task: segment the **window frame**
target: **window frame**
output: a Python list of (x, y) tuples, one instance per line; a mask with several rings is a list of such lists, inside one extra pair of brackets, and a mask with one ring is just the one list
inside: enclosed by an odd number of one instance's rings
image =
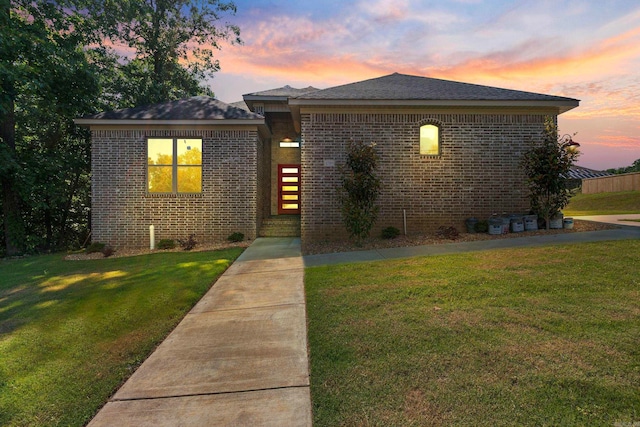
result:
[[(429, 158), (442, 157), (442, 132), (443, 128), (442, 124), (438, 121), (434, 120), (426, 120), (418, 123), (418, 154), (422, 157)], [(421, 146), (421, 135), (420, 137), (421, 129), (425, 126), (434, 126), (437, 130), (437, 153), (431, 154), (422, 153)]]
[[(156, 136), (148, 136), (146, 139), (146, 166), (145, 193), (150, 196), (188, 196), (201, 195), (203, 192), (202, 171), (203, 167), (204, 141), (202, 137), (188, 137), (184, 136), (178, 137)], [(149, 140), (172, 140), (172, 165), (149, 165)], [(170, 192), (150, 191), (149, 186), (149, 172), (150, 168), (155, 166), (164, 167), (171, 167), (171, 186), (172, 188)], [(180, 167), (187, 168), (200, 168), (200, 192), (178, 192), (178, 170)], [(201, 154), (200, 155), (200, 164), (179, 164), (178, 153), (178, 142), (181, 140), (196, 140), (200, 141)]]

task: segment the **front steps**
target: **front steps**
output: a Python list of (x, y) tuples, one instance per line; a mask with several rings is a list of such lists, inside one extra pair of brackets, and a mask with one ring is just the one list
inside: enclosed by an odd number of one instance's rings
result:
[(278, 216), (271, 216), (270, 218), (266, 218), (263, 222), (259, 233), (259, 237), (300, 237), (300, 215), (280, 215)]

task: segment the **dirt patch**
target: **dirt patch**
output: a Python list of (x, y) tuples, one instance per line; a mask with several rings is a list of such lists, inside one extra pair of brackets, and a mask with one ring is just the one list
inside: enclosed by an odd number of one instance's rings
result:
[(500, 235), (490, 235), (487, 233), (460, 233), (458, 237), (454, 240), (438, 238), (435, 234), (422, 234), (406, 236), (402, 236), (392, 239), (384, 239), (380, 237), (372, 237), (365, 240), (361, 246), (357, 246), (351, 241), (325, 241), (303, 244), (302, 251), (304, 255), (368, 250), (401, 247), (429, 245), (457, 242), (467, 242), (471, 241), (505, 239), (541, 235), (572, 233), (613, 229), (618, 227), (607, 224), (588, 221), (574, 220), (574, 229), (563, 229), (528, 231), (517, 233), (511, 233)]

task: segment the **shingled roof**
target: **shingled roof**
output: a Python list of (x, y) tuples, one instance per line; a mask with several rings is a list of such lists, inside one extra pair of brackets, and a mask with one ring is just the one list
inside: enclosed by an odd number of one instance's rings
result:
[(365, 100), (370, 103), (397, 102), (405, 101), (412, 104), (435, 105), (522, 105), (558, 106), (562, 113), (579, 105), (576, 99), (494, 87), (416, 76), (395, 73), (389, 75), (312, 92), (298, 96), (290, 103), (299, 105), (312, 104), (326, 104), (333, 102), (345, 103), (350, 101), (362, 104)]
[(600, 171), (587, 168), (575, 165), (570, 168), (569, 174), (569, 179), (578, 179), (595, 178), (607, 176), (612, 176), (613, 174), (609, 172), (605, 171)]
[(318, 91), (320, 89), (310, 86), (306, 88), (294, 88), (286, 84), (284, 87), (277, 88), (264, 91), (256, 92), (251, 93), (243, 95), (243, 98), (266, 97), (286, 98), (293, 97), (301, 96), (310, 93)]
[(151, 121), (169, 121), (174, 122), (186, 121), (190, 122), (221, 121), (236, 121), (255, 120), (264, 121), (264, 118), (260, 115), (235, 106), (230, 105), (208, 96), (198, 96), (185, 99), (139, 107), (103, 112), (75, 120), (79, 124), (94, 124), (106, 121), (130, 122)]
[(243, 95), (243, 99), (249, 109), (254, 111), (254, 105), (257, 103), (274, 105), (275, 104), (282, 106), (286, 105), (289, 99), (299, 96), (303, 96), (310, 93), (320, 90), (311, 86), (304, 88), (294, 88), (288, 85), (278, 88), (257, 92), (255, 92)]

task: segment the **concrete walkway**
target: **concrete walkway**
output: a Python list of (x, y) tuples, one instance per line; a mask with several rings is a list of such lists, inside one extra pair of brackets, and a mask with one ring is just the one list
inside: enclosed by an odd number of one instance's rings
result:
[(256, 240), (223, 275), (167, 338), (110, 400), (90, 423), (91, 427), (112, 426), (312, 426), (302, 260), (299, 238), (270, 238)]
[[(577, 216), (573, 217), (574, 219), (590, 221), (606, 223), (622, 227), (640, 227), (640, 214), (624, 214), (622, 215), (608, 215), (586, 216)], [(629, 220), (639, 220), (637, 221), (627, 221)]]

